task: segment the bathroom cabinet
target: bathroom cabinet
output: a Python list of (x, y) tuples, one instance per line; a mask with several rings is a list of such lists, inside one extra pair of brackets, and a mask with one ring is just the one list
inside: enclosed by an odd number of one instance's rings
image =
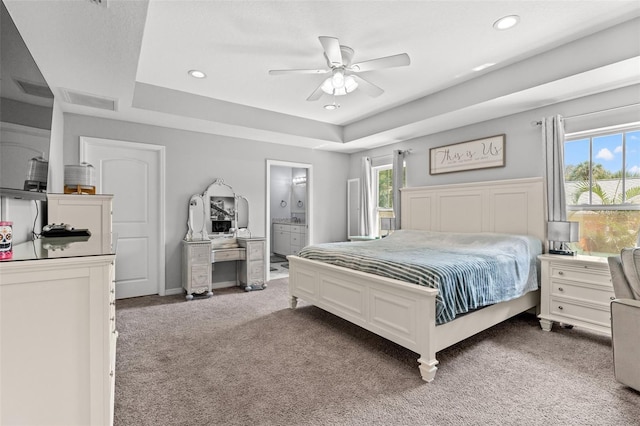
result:
[(272, 237), (273, 244), (272, 249), (273, 253), (284, 256), (298, 253), (307, 243), (307, 238), (306, 225), (297, 223), (273, 223)]

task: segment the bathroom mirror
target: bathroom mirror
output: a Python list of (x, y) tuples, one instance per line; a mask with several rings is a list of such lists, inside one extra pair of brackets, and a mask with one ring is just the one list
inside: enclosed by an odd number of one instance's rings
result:
[(194, 241), (211, 239), (213, 246), (232, 246), (237, 244), (235, 240), (239, 229), (243, 229), (246, 233), (248, 226), (248, 200), (244, 197), (236, 195), (232, 187), (225, 183), (223, 179), (215, 179), (202, 194), (195, 194), (190, 198), (189, 206), (188, 230), (185, 240)]

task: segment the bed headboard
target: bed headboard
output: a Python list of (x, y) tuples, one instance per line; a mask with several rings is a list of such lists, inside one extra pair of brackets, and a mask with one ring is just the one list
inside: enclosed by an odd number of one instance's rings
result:
[(433, 186), (402, 188), (401, 193), (401, 228), (406, 229), (425, 230), (449, 232), (492, 232), (514, 234), (529, 234), (546, 241), (544, 213), (543, 182), (542, 177)]

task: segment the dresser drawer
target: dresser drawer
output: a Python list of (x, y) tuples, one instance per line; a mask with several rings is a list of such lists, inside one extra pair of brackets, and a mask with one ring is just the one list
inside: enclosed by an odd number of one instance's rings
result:
[(305, 228), (303, 226), (297, 225), (291, 225), (290, 228), (290, 232), (295, 233), (300, 233), (304, 232)]
[(577, 319), (583, 321), (585, 321), (606, 327), (610, 327), (610, 311), (608, 306), (604, 309), (600, 309), (569, 302), (565, 300), (559, 300), (552, 298), (550, 310), (553, 315), (566, 317), (570, 320), (566, 322), (571, 323), (571, 319)]
[(189, 256), (192, 263), (197, 263), (201, 264), (206, 263), (210, 263), (211, 259), (211, 249), (209, 245), (201, 247), (189, 247)]
[(290, 232), (290, 225), (280, 224), (274, 224), (273, 227), (274, 231), (283, 232)]
[(569, 280), (588, 283), (599, 284), (612, 288), (610, 276), (607, 268), (606, 270), (601, 267), (598, 268), (587, 265), (581, 266), (568, 266), (560, 264), (551, 263), (551, 279), (558, 278), (564, 280)]
[(216, 262), (236, 260), (245, 260), (245, 249), (229, 249), (227, 250), (216, 250), (212, 251), (211, 258), (211, 262)]
[(263, 262), (252, 262), (249, 267), (249, 283), (261, 282), (265, 281), (264, 280), (265, 270)]
[(191, 265), (191, 286), (193, 287), (208, 286), (211, 278), (209, 275), (209, 265)]
[(552, 295), (575, 299), (580, 299), (608, 306), (615, 297), (612, 288), (610, 289), (603, 286), (597, 286), (579, 285), (572, 283), (559, 280), (552, 280)]
[(255, 243), (250, 243), (247, 248), (248, 253), (247, 254), (247, 259), (250, 260), (262, 260), (264, 257), (264, 253), (263, 244), (262, 242), (259, 242)]

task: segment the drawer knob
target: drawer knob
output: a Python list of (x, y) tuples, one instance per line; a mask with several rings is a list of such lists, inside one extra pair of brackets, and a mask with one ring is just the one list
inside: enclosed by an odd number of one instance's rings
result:
[(559, 271), (558, 274), (559, 275), (564, 275), (564, 272), (563, 271)]
[(563, 310), (563, 306), (561, 305), (559, 305), (558, 308), (559, 310)]
[(565, 290), (561, 287), (560, 287), (557, 289), (561, 292), (562, 292)]
[(615, 300), (615, 296), (611, 296), (610, 299), (611, 300)]

